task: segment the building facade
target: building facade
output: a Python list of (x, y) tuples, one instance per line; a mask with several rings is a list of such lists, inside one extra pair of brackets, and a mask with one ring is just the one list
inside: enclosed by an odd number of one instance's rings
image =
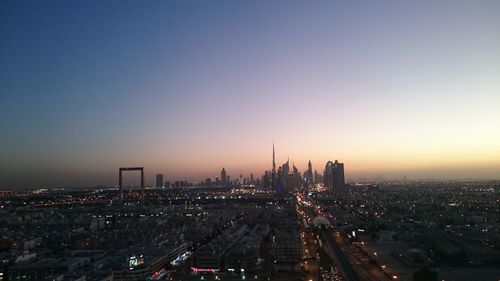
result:
[(159, 188), (164, 186), (163, 174), (157, 174), (156, 177), (156, 187)]
[(345, 187), (344, 170), (344, 164), (337, 161), (336, 159), (335, 162), (329, 161), (326, 164), (323, 178), (325, 186), (328, 190), (333, 191), (337, 189), (343, 188)]

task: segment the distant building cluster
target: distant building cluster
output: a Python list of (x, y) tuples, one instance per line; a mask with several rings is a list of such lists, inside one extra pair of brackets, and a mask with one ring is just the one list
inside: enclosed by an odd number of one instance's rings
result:
[[(335, 159), (335, 162), (327, 161), (323, 174), (318, 173), (316, 170), (313, 171), (311, 160), (308, 163), (307, 169), (302, 174), (294, 164), (291, 164), (289, 159), (283, 164), (277, 167), (276, 160), (276, 153), (274, 144), (273, 142), (272, 161), (272, 169), (265, 171), (261, 177), (256, 177), (251, 172), (247, 177), (240, 173), (239, 177), (231, 178), (225, 168), (221, 168), (220, 176), (212, 177), (207, 178), (198, 183), (193, 183), (183, 180), (165, 181), (164, 174), (156, 174), (155, 188), (181, 188), (190, 186), (220, 188), (233, 188), (237, 187), (260, 188), (268, 189), (273, 191), (290, 193), (297, 189), (308, 188), (319, 183), (323, 183), (328, 191), (343, 190), (345, 187), (344, 168), (344, 164)], [(141, 193), (144, 188), (144, 167), (122, 167), (120, 171), (119, 183), (122, 196), (125, 189), (122, 180), (122, 172), (126, 171), (137, 170), (141, 171)]]
[(323, 175), (320, 174), (316, 171), (313, 172), (312, 164), (309, 160), (307, 169), (302, 175), (294, 164), (291, 165), (289, 160), (277, 168), (275, 159), (276, 153), (274, 144), (273, 143), (272, 164), (272, 171), (266, 171), (262, 178), (263, 184), (279, 192), (290, 192), (302, 187), (307, 188), (318, 183), (324, 183), (326, 187), (329, 191), (340, 190), (344, 189), (345, 185), (344, 170), (344, 164), (335, 159), (335, 162), (329, 161), (327, 163)]

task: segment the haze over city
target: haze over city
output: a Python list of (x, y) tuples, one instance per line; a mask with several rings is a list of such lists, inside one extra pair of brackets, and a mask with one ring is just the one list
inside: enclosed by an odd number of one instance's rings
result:
[(372, 2), (360, 3), (325, 1), (259, 1), (251, 2), (229, 1), (0, 1), (0, 130), (0, 187), (117, 185), (117, 167), (132, 165), (145, 166), (147, 184), (153, 184), (156, 172), (171, 180), (180, 178), (196, 181), (217, 175), (223, 166), (233, 176), (252, 173), (260, 175), (271, 168), (272, 142), (276, 143), (276, 160), (281, 166), (288, 158), (303, 171), (309, 159), (321, 174), (327, 161), (337, 159), (346, 163), (345, 170), (347, 180), (364, 177), (407, 178), (500, 178), (500, 1), (458, 1)]

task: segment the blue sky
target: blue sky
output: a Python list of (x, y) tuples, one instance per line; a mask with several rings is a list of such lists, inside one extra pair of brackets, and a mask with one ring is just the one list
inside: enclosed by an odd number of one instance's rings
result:
[(118, 166), (133, 164), (145, 166), (152, 183), (154, 173), (165, 173), (167, 178), (199, 179), (216, 175), (223, 166), (231, 173), (261, 173), (270, 166), (270, 145), (274, 139), (278, 145), (279, 160), (284, 162), (289, 155), (302, 170), (310, 159), (320, 172), (326, 160), (338, 158), (345, 162), (347, 176), (428, 177), (499, 177), (500, 128), (500, 3), (496, 1), (429, 1), (407, 2), (381, 1), (146, 1), (0, 1), (0, 127), (2, 134), (0, 153), (0, 186), (114, 184)]

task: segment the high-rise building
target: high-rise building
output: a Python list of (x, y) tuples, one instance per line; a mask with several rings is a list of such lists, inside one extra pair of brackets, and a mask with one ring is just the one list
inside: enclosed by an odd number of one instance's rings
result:
[(254, 184), (254, 174), (252, 173), (251, 172), (249, 182), (250, 184)]
[(323, 182), (323, 175), (322, 175), (319, 173), (318, 172), (316, 169), (314, 172), (314, 182), (315, 184)]
[(157, 174), (156, 177), (156, 187), (159, 188), (164, 186), (163, 174)]
[(263, 187), (267, 188), (271, 188), (272, 186), (272, 172), (268, 170), (267, 169), (264, 173), (264, 175), (262, 177), (262, 181)]
[(289, 191), (289, 175), (290, 169), (289, 160), (287, 160), (287, 162), (282, 165), (278, 170), (277, 177), (277, 184), (276, 190), (280, 191)]
[(333, 191), (333, 190), (345, 187), (344, 171), (344, 167), (343, 163), (338, 162), (338, 160), (335, 160), (335, 162), (329, 161), (326, 164), (323, 178), (324, 182), (325, 185), (328, 190)]
[(308, 169), (304, 174), (304, 178), (306, 182), (307, 185), (310, 185), (314, 183), (314, 178), (311, 161), (309, 159), (308, 165)]
[(228, 185), (227, 179), (227, 175), (225, 169), (226, 168), (222, 168), (221, 173), (220, 180), (221, 178), (221, 184), (224, 188), (225, 187)]
[(291, 190), (297, 188), (303, 184), (301, 183), (303, 183), (301, 174), (297, 168), (293, 163), (292, 165), (292, 171), (293, 172), (289, 173), (289, 178), (288, 183), (289, 187), (287, 187)]
[(272, 164), (272, 172), (271, 176), (272, 188), (275, 189), (276, 189), (277, 185), (278, 185), (277, 178), (276, 164), (275, 159), (275, 150), (274, 141), (273, 143), (273, 147)]
[(291, 192), (302, 184), (302, 177), (295, 165), (290, 166), (289, 159), (288, 161), (278, 168), (277, 183), (276, 190), (280, 192), (284, 191), (287, 192)]

